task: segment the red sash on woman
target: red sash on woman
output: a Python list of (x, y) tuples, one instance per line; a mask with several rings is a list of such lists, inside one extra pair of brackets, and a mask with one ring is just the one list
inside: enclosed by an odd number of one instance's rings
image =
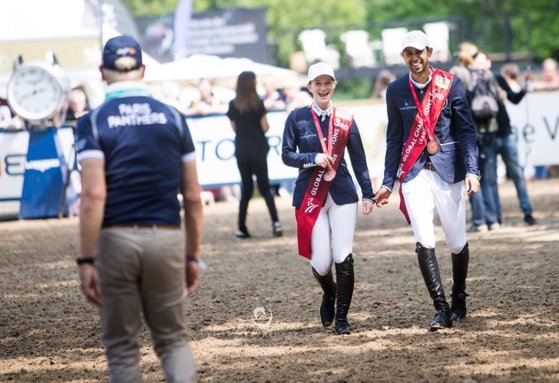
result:
[(329, 121), (327, 143), (324, 142), (321, 128), (316, 114), (311, 108), (311, 111), (317, 132), (319, 138), (322, 146), (323, 152), (328, 154), (334, 158), (334, 162), (331, 169), (325, 169), (317, 166), (313, 172), (308, 186), (300, 207), (295, 209), (295, 214), (297, 225), (298, 250), (300, 255), (311, 260), (311, 243), (312, 231), (322, 206), (327, 196), (328, 191), (336, 172), (343, 157), (353, 119), (352, 115), (340, 110), (334, 109)]
[[(409, 84), (417, 109), (417, 113), (413, 122), (409, 136), (402, 151), (398, 172), (397, 174), (401, 184), (423, 151), (427, 144), (428, 140), (436, 140), (434, 130), (437, 122), (448, 96), (454, 76), (453, 74), (437, 69), (432, 69), (432, 80), (428, 86), (426, 94), (421, 105), (410, 76)], [(408, 214), (402, 192), (402, 187), (400, 184), (400, 209), (404, 215), (409, 225), (411, 223)]]

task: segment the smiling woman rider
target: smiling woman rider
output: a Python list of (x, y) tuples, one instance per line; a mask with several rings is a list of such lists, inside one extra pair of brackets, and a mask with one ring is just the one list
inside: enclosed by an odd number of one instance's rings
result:
[[(347, 316), (354, 290), (353, 240), (359, 197), (354, 183), (344, 158), (344, 153), (347, 148), (354, 172), (361, 189), (363, 215), (369, 215), (373, 209), (373, 192), (360, 133), (352, 115), (334, 107), (331, 100), (337, 85), (333, 68), (326, 63), (317, 63), (309, 67), (307, 87), (314, 100), (310, 105), (291, 111), (286, 121), (282, 145), (282, 160), (287, 165), (300, 169), (293, 196), (293, 205), (296, 209), (298, 244), (299, 254), (309, 259), (313, 274), (321, 286), (323, 293), (320, 315), (323, 326), (329, 327), (335, 319), (334, 332), (338, 334), (351, 334), (351, 328)], [(335, 263), (337, 287), (333, 277), (331, 263)]]

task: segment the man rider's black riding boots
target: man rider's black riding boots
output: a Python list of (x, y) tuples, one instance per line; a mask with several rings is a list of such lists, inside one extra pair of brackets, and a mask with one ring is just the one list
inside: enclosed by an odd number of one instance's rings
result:
[(354, 288), (354, 271), (352, 254), (349, 254), (343, 262), (335, 265), (336, 271), (337, 288), (336, 291), (336, 307), (334, 332), (337, 334), (350, 334), (352, 329), (347, 319), (347, 316), (351, 302)]
[(452, 298), (451, 309), (451, 321), (457, 321), (464, 318), (467, 312), (466, 305), (466, 300), (467, 294), (465, 291), (469, 260), (469, 247), (467, 243), (466, 244), (460, 253), (456, 254), (452, 253), (453, 283), (451, 293)]
[(441, 281), (435, 250), (423, 247), (419, 242), (416, 245), (416, 251), (421, 272), (430, 295), (433, 301), (436, 311), (435, 315), (430, 325), (430, 331), (436, 331), (440, 329), (452, 327), (452, 322), (450, 318), (450, 309), (445, 297), (443, 287)]
[(326, 275), (322, 276), (313, 268), (312, 269), (313, 274), (320, 285), (323, 291), (322, 301), (320, 309), (320, 316), (323, 326), (327, 327), (331, 325), (334, 319), (335, 311), (336, 288), (336, 284), (334, 283), (332, 271), (330, 270)]

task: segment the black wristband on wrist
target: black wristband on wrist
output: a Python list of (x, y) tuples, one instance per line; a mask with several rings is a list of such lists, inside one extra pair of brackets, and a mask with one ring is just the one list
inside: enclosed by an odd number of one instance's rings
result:
[(205, 270), (207, 269), (207, 265), (202, 259), (189, 255), (187, 255), (186, 258), (187, 263), (192, 263), (197, 265), (201, 268), (199, 269)]
[(76, 262), (78, 266), (84, 264), (89, 264), (93, 265), (94, 263), (95, 258), (93, 257), (77, 257), (76, 260)]
[(200, 261), (199, 259), (193, 256), (188, 255), (187, 257), (186, 255), (186, 258), (187, 262), (194, 263), (199, 263)]

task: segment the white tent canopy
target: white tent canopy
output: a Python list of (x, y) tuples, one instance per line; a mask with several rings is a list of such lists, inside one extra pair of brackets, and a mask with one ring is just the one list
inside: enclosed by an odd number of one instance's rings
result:
[(273, 66), (254, 62), (246, 58), (222, 58), (217, 56), (205, 55), (192, 55), (190, 57), (150, 67), (147, 63), (145, 81), (197, 81), (202, 78), (207, 78), (216, 80), (217, 82), (226, 83), (234, 82), (239, 74), (243, 71), (253, 71), (258, 77), (269, 76), (273, 77), (280, 82), (299, 79), (300, 75), (294, 71)]

